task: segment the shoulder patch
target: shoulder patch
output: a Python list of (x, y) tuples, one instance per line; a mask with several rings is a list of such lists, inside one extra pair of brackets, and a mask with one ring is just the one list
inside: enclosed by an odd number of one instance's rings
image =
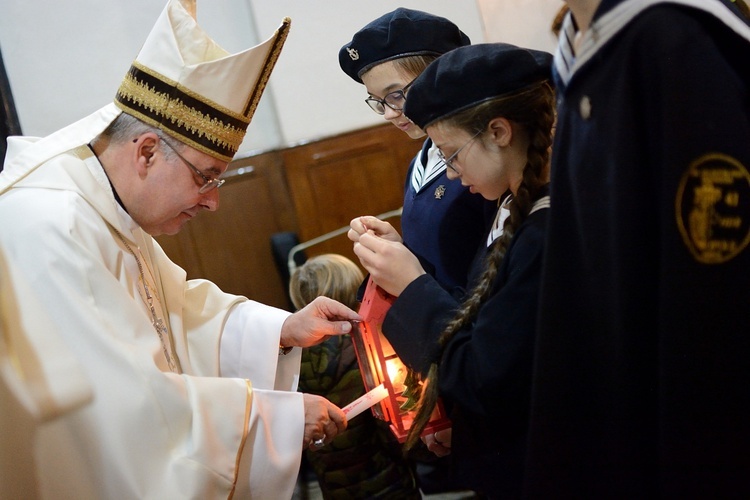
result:
[(697, 261), (706, 264), (719, 264), (729, 261), (743, 251), (750, 241), (750, 175), (745, 167), (735, 159), (724, 154), (712, 153), (699, 158), (690, 165), (680, 181), (675, 202), (676, 220), (683, 242)]

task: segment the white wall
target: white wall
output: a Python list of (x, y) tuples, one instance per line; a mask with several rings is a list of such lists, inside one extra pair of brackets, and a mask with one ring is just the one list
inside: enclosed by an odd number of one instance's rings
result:
[[(474, 42), (503, 41), (552, 51), (554, 46), (548, 27), (562, 0), (198, 0), (198, 22), (228, 51), (242, 50), (270, 36), (285, 15), (292, 19), (290, 34), (241, 149), (241, 153), (290, 145), (380, 123), (382, 119), (364, 104), (364, 88), (345, 75), (338, 66), (338, 50), (359, 29), (373, 19), (400, 6), (428, 11), (452, 19)], [(0, 44), (23, 132), (28, 135), (45, 135), (78, 119), (111, 101), (122, 79), (164, 5), (164, 0), (3, 0), (0, 22)]]

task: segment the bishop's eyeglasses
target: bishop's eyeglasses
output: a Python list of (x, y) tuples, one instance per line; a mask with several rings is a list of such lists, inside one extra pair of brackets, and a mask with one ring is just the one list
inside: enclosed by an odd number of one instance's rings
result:
[(202, 183), (199, 189), (199, 194), (204, 194), (218, 188), (223, 185), (226, 181), (225, 179), (213, 178), (208, 177), (200, 170), (189, 161), (181, 155), (173, 145), (162, 137), (159, 137), (190, 169), (202, 179)]

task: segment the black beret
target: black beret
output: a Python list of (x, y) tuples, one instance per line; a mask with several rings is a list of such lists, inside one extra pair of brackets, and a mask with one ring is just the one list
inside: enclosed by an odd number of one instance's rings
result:
[(546, 52), (522, 48), (513, 45), (501, 43), (484, 43), (458, 48), (441, 56), (430, 64), (414, 81), (408, 91), (403, 113), (418, 126), (423, 129), (438, 120), (443, 119), (492, 98), (517, 91), (550, 78), (551, 74), (552, 55)]
[(402, 57), (420, 55), (433, 55), (438, 56), (456, 48), (470, 44), (470, 39), (453, 23), (447, 19), (417, 10), (399, 8), (380, 17), (368, 24), (354, 35), (351, 42), (344, 45), (339, 52), (339, 62), (343, 71), (357, 82), (363, 83), (360, 76), (374, 65)]

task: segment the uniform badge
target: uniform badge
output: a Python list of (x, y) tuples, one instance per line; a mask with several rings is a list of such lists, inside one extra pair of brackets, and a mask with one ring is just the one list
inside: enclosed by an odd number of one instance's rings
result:
[(591, 116), (592, 108), (592, 104), (590, 99), (588, 96), (584, 95), (581, 99), (579, 103), (579, 110), (581, 117), (585, 120), (589, 120)]
[(357, 50), (352, 48), (348, 48), (348, 46), (346, 49), (349, 56), (353, 61), (355, 61), (359, 59), (359, 55)]
[(440, 185), (435, 189), (434, 193), (434, 197), (439, 200), (442, 199), (445, 193), (446, 189), (444, 185)]
[(677, 193), (675, 206), (677, 223), (683, 242), (697, 261), (706, 264), (719, 264), (729, 261), (745, 249), (750, 241), (750, 175), (745, 167), (735, 159), (727, 155), (712, 153), (701, 157), (694, 161), (682, 177)]

